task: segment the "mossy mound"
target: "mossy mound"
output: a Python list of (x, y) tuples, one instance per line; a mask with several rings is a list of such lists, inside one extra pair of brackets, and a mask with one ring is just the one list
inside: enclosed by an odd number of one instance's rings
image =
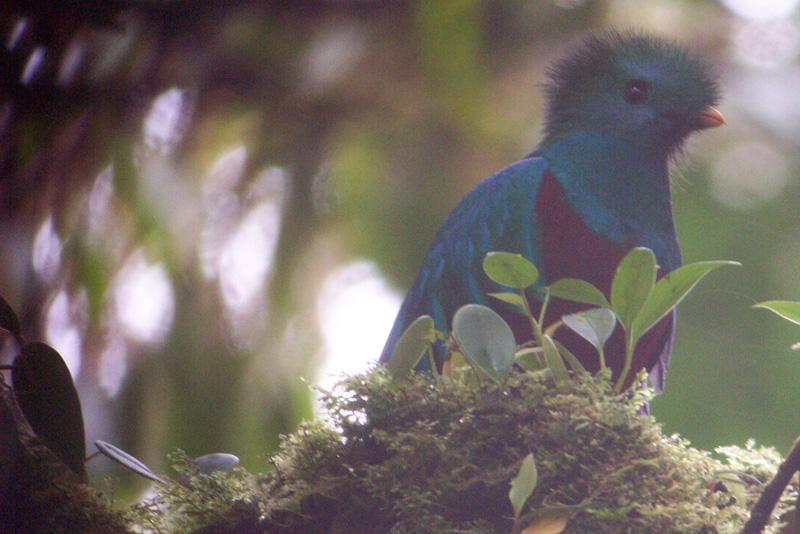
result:
[[(732, 533), (740, 531), (765, 481), (776, 471), (780, 458), (770, 449), (725, 448), (738, 474), (730, 476), (731, 467), (692, 447), (678, 437), (665, 437), (656, 421), (639, 413), (646, 394), (613, 395), (607, 381), (599, 379), (557, 386), (546, 375), (518, 374), (511, 377), (505, 388), (481, 387), (423, 375), (395, 381), (380, 369), (343, 380), (334, 392), (323, 396), (331, 421), (306, 425), (284, 440), (281, 453), (274, 457), (275, 471), (255, 479), (238, 511), (258, 507), (258, 520), (250, 512), (247, 531), (273, 533), (511, 533), (513, 512), (508, 496), (509, 484), (519, 469), (522, 458), (532, 451), (538, 468), (538, 483), (523, 512), (563, 505), (584, 505), (568, 520), (564, 533)], [(245, 527), (233, 511), (210, 532), (226, 532), (225, 523)], [(775, 517), (787, 510), (797, 488), (786, 494)], [(778, 531), (773, 521), (767, 532)]]
[[(330, 416), (328, 422), (308, 424), (284, 439), (281, 451), (270, 460), (275, 470), (255, 477), (238, 468), (230, 476), (201, 474), (181, 455), (176, 456), (183, 483), (166, 486), (152, 504), (139, 506), (140, 522), (159, 532), (224, 533), (355, 533), (364, 534), (509, 533), (530, 525), (530, 521), (514, 526), (509, 486), (526, 454), (534, 454), (538, 473), (538, 482), (521, 515), (571, 505), (563, 533), (722, 534), (739, 532), (749, 516), (748, 512), (782, 459), (772, 449), (725, 447), (727, 464), (693, 448), (677, 436), (665, 437), (656, 421), (639, 412), (649, 393), (614, 395), (607, 380), (597, 379), (556, 386), (547, 374), (515, 373), (503, 388), (469, 385), (450, 379), (419, 375), (392, 380), (382, 368), (366, 374), (347, 378), (322, 399)], [(774, 518), (788, 511), (798, 492), (796, 485), (784, 494)], [(526, 530), (526, 534), (560, 533), (553, 526)], [(777, 520), (773, 520), (766, 532), (778, 532)]]
[[(772, 450), (753, 446), (720, 448), (725, 463), (675, 437), (665, 437), (657, 423), (639, 411), (649, 392), (614, 394), (607, 380), (599, 378), (556, 386), (548, 374), (514, 373), (503, 388), (423, 375), (394, 380), (381, 368), (365, 374), (347, 378), (323, 398), (330, 420), (306, 425), (284, 439), (281, 451), (270, 459), (274, 468), (269, 474), (254, 476), (237, 467), (231, 474), (205, 474), (180, 451), (172, 456), (179, 479), (157, 487), (156, 496), (125, 510), (111, 510), (108, 502), (75, 479), (44, 447), (29, 447), (16, 479), (16, 503), (14, 532), (143, 532), (209, 534), (318, 534), (511, 533), (530, 525), (530, 520), (515, 525), (508, 490), (525, 456), (533, 452), (539, 481), (521, 513), (523, 517), (556, 508), (567, 521), (529, 530), (525, 534), (588, 533), (728, 534), (740, 532), (765, 482), (772, 477), (782, 459)], [(784, 493), (773, 518), (781, 518), (797, 499), (797, 484)], [(779, 533), (778, 519), (773, 519), (765, 532)]]

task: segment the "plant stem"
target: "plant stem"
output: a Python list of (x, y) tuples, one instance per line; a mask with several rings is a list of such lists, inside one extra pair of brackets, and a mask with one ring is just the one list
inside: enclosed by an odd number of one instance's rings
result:
[(620, 393), (631, 368), (635, 344), (629, 331), (626, 330), (626, 353), (625, 364), (621, 373), (614, 387), (615, 393)]

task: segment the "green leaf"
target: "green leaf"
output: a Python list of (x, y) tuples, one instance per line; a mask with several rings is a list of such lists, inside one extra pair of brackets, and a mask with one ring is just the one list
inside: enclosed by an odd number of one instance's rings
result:
[(773, 300), (775, 301), (767, 301), (756, 304), (754, 307), (759, 308), (763, 308), (771, 311), (788, 321), (800, 325), (800, 302), (782, 301)]
[(528, 260), (521, 255), (502, 252), (490, 252), (484, 257), (483, 264), (483, 268), (488, 277), (493, 281), (499, 284), (520, 289), (523, 289), (532, 285), (536, 282), (539, 276), (537, 268)]
[(650, 294), (656, 280), (656, 261), (653, 252), (646, 248), (638, 247), (631, 250), (622, 260), (617, 268), (612, 284), (611, 293), (611, 302), (612, 308), (623, 327), (628, 330)]
[(538, 482), (538, 475), (534, 457), (531, 452), (523, 460), (519, 471), (516, 477), (512, 480), (509, 495), (510, 500), (514, 510), (514, 517), (518, 518), (526, 501), (533, 492)]
[(499, 384), (504, 382), (510, 371), (512, 366), (516, 345), (513, 333), (508, 325), (498, 314), (488, 307), (475, 304), (469, 304), (459, 308), (453, 318), (453, 335), (465, 357), (474, 365)]
[(542, 359), (542, 349), (539, 347), (525, 347), (515, 353), (515, 363), (527, 371), (539, 371), (543, 369), (545, 365)]
[(504, 302), (512, 304), (518, 306), (524, 310), (524, 302), (522, 296), (518, 294), (512, 293), (489, 293), (488, 295)]
[(559, 354), (565, 362), (569, 365), (579, 378), (584, 379), (591, 378), (590, 374), (581, 363), (569, 350), (556, 340), (554, 338), (553, 341), (558, 350)]
[(580, 279), (570, 278), (566, 278), (557, 281), (545, 289), (552, 296), (568, 300), (594, 305), (603, 308), (611, 308), (610, 304), (603, 293), (588, 282)]
[(598, 351), (602, 351), (605, 343), (611, 335), (616, 324), (616, 317), (611, 310), (602, 308), (595, 308), (562, 317), (563, 323), (572, 330), (593, 345)]
[(647, 301), (631, 326), (631, 335), (634, 343), (681, 301), (704, 276), (713, 270), (726, 265), (741, 265), (737, 262), (727, 261), (704, 261), (685, 265), (667, 274), (656, 283)]
[(551, 371), (557, 385), (569, 382), (569, 375), (564, 362), (552, 338), (548, 335), (543, 335), (543, 348), (547, 365)]
[(432, 338), (432, 332), (434, 328), (434, 321), (429, 315), (422, 315), (409, 325), (398, 340), (394, 350), (386, 366), (389, 373), (394, 379), (407, 376), (423, 356)]

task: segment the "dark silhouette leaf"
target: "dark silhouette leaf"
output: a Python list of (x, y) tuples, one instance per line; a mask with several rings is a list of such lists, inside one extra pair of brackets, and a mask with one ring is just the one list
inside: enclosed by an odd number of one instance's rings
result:
[(70, 371), (61, 356), (51, 347), (41, 342), (34, 342), (23, 346), (20, 354), (15, 358), (12, 373), (14, 392), (21, 409), (31, 427), (48, 448), (86, 482), (84, 427), (80, 402)]
[(21, 346), (22, 342), (22, 339), (20, 323), (17, 316), (10, 305), (0, 296), (0, 327), (11, 333)]

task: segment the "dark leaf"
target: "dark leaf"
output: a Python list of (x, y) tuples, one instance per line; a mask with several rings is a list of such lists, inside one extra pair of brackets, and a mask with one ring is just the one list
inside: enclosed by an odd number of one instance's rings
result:
[(86, 482), (85, 461), (84, 425), (79, 397), (67, 365), (57, 351), (43, 343), (35, 342), (23, 346), (20, 354), (15, 358), (12, 370), (12, 377), (15, 396), (24, 415), (33, 430), (51, 451)]
[(22, 339), (20, 323), (15, 313), (10, 305), (0, 296), (0, 327), (11, 333), (21, 346), (22, 344)]

